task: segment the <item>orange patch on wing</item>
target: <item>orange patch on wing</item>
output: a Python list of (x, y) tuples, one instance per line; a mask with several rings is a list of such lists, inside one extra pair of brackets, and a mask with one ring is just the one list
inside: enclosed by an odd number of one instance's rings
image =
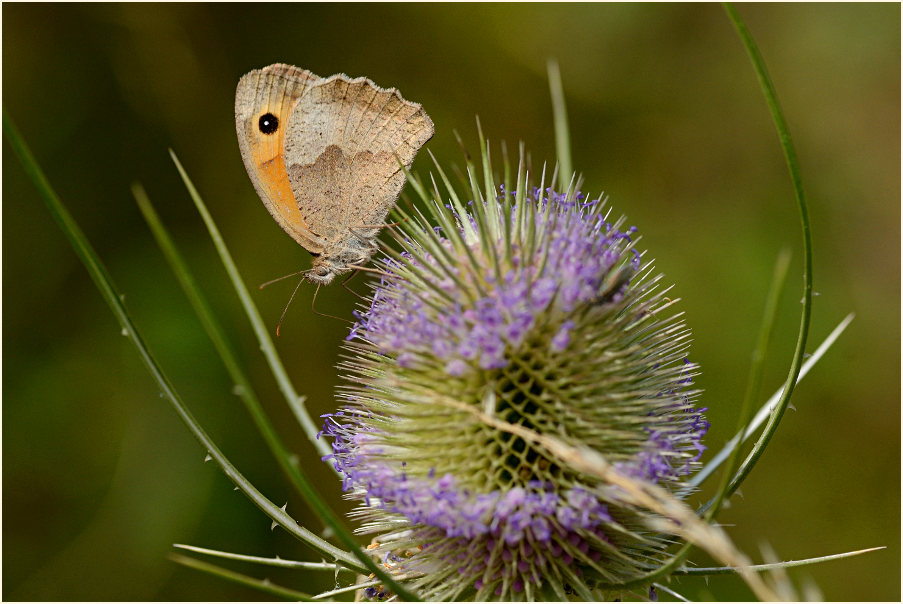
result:
[(254, 152), (253, 157), (259, 171), (259, 177), (262, 184), (266, 189), (270, 199), (285, 222), (299, 229), (308, 230), (307, 225), (303, 219), (294, 197), (284, 164), (284, 159), (281, 153), (268, 159), (263, 159)]
[(302, 216), (292, 191), (284, 163), (283, 144), (287, 111), (282, 111), (277, 107), (267, 107), (258, 111), (258, 116), (268, 112), (276, 116), (279, 121), (279, 129), (274, 133), (268, 136), (252, 126), (252, 132), (256, 135), (250, 142), (249, 146), (253, 162), (256, 167), (261, 185), (264, 189), (283, 228), (300, 233), (309, 232), (309, 228)]

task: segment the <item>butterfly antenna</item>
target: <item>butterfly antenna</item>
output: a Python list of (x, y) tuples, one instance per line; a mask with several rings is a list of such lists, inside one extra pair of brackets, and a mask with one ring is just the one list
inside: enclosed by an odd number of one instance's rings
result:
[(285, 306), (276, 328), (275, 334), (278, 338), (280, 334), (280, 328), (283, 321), (286, 315), (288, 307), (289, 307), (302, 283), (304, 282), (303, 277), (298, 283), (294, 289), (289, 300)]
[(311, 305), (311, 310), (316, 314), (325, 317), (334, 319), (348, 323), (353, 325), (355, 322), (342, 318), (332, 315), (320, 312), (315, 309), (315, 303), (320, 288), (320, 284), (318, 284), (313, 297)]
[(263, 289), (265, 287), (269, 285), (288, 278), (307, 272), (307, 270), (303, 270), (288, 274), (280, 277), (269, 281), (259, 285), (259, 289)]

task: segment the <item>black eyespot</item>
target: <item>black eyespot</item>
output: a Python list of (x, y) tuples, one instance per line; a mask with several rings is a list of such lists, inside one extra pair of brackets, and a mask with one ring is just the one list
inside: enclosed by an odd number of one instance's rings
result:
[(259, 124), (258, 122), (259, 129), (262, 133), (268, 135), (276, 132), (279, 126), (279, 121), (277, 117), (271, 113), (266, 113), (259, 118)]

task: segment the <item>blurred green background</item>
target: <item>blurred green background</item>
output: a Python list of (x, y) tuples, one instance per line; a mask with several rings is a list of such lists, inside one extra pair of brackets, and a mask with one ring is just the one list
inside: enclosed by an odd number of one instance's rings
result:
[[(128, 186), (142, 181), (226, 325), (280, 431), (335, 507), (346, 510), (335, 476), (319, 461), (282, 402), (196, 212), (166, 152), (172, 146), (204, 196), (249, 286), (309, 266), (309, 256), (278, 228), (256, 196), (238, 155), (233, 118), (234, 87), (242, 73), (277, 61), (299, 65), (323, 76), (338, 72), (366, 76), (423, 104), (437, 126), (429, 148), (444, 165), (461, 164), (453, 129), (476, 149), (475, 114), (492, 141), (525, 142), (536, 163), (555, 159), (546, 59), (559, 59), (568, 103), (576, 168), (585, 174), (585, 191), (608, 191), (613, 207), (641, 229), (644, 246), (672, 283), (695, 333), (692, 358), (702, 365), (703, 404), (710, 408), (710, 453), (731, 436), (775, 256), (783, 246), (794, 249), (794, 261), (766, 371), (763, 397), (780, 387), (796, 339), (801, 263), (797, 214), (777, 138), (752, 69), (735, 33), (719, 5), (359, 5), (3, 4), (3, 102), (56, 189), (104, 259), (155, 354), (196, 415), (234, 462), (263, 492), (316, 531), (318, 527), (271, 461), (137, 210)], [(898, 4), (740, 5), (771, 71), (798, 149), (812, 214), (816, 291), (810, 350), (850, 311), (857, 317), (841, 340), (803, 381), (775, 441), (722, 518), (739, 546), (759, 560), (765, 542), (786, 560), (886, 545), (885, 551), (790, 572), (797, 584), (815, 583), (830, 600), (899, 600), (900, 594), (900, 8)], [(177, 600), (264, 599), (262, 595), (178, 566), (166, 559), (175, 542), (259, 555), (316, 560), (312, 552), (277, 529), (221, 475), (163, 399), (10, 150), (3, 142), (3, 595), (4, 600)], [(289, 312), (277, 348), (315, 415), (333, 410), (339, 348), (347, 327), (309, 312), (313, 287), (303, 287)], [(675, 587), (693, 599), (747, 599), (749, 594), (737, 579), (684, 580)], [(237, 565), (237, 569), (307, 591), (331, 588), (333, 577)], [(289, 281), (253, 294), (268, 325), (274, 326), (294, 284)], [(321, 290), (317, 306), (348, 316), (356, 300), (339, 286)], [(425, 153), (414, 165), (423, 174), (430, 168)]]

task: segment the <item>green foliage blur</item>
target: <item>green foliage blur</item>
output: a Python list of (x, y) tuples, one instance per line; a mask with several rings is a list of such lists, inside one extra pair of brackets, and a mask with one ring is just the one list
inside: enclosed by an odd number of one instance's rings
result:
[[(429, 148), (445, 166), (463, 163), (453, 130), (476, 152), (475, 114), (491, 141), (525, 142), (535, 165), (555, 159), (546, 60), (557, 57), (564, 80), (576, 168), (585, 175), (584, 191), (607, 191), (616, 214), (625, 213), (679, 298), (695, 335), (692, 358), (702, 366), (712, 454), (732, 433), (774, 261), (784, 246), (794, 249), (794, 261), (766, 371), (764, 398), (781, 386), (796, 338), (802, 282), (799, 225), (783, 157), (753, 70), (730, 23), (719, 5), (119, 4), (2, 4), (3, 101), (51, 182), (104, 259), (159, 362), (221, 448), (264, 493), (313, 530), (321, 529), (286, 483), (253, 427), (140, 215), (128, 188), (134, 180), (144, 184), (225, 324), (282, 436), (337, 510), (348, 510), (334, 475), (321, 463), (284, 406), (201, 222), (166, 152), (173, 147), (211, 209), (249, 287), (309, 266), (309, 256), (281, 231), (257, 198), (238, 155), (233, 116), (234, 88), (241, 74), (277, 61), (298, 65), (323, 76), (338, 72), (367, 77), (424, 105), (437, 127)], [(785, 560), (886, 545), (885, 551), (790, 572), (799, 586), (812, 582), (831, 600), (899, 600), (900, 590), (900, 8), (898, 4), (744, 4), (739, 7), (771, 71), (798, 150), (813, 221), (815, 301), (810, 350), (851, 310), (857, 317), (839, 343), (801, 384), (776, 439), (722, 519), (738, 546), (758, 561), (765, 541)], [(3, 598), (18, 600), (257, 600), (266, 596), (178, 566), (166, 558), (175, 542), (256, 555), (315, 561), (313, 553), (270, 524), (213, 466), (159, 393), (5, 141), (3, 145)], [(287, 316), (277, 348), (315, 416), (333, 410), (340, 347), (348, 326), (310, 312), (313, 287), (303, 286)], [(229, 566), (309, 593), (333, 587), (332, 574)], [(737, 578), (671, 584), (691, 599), (751, 597)], [(267, 323), (273, 328), (294, 284), (289, 280), (253, 294)], [(317, 307), (348, 317), (358, 301), (342, 287), (321, 289)], [(413, 165), (423, 175), (431, 168), (425, 152)]]

